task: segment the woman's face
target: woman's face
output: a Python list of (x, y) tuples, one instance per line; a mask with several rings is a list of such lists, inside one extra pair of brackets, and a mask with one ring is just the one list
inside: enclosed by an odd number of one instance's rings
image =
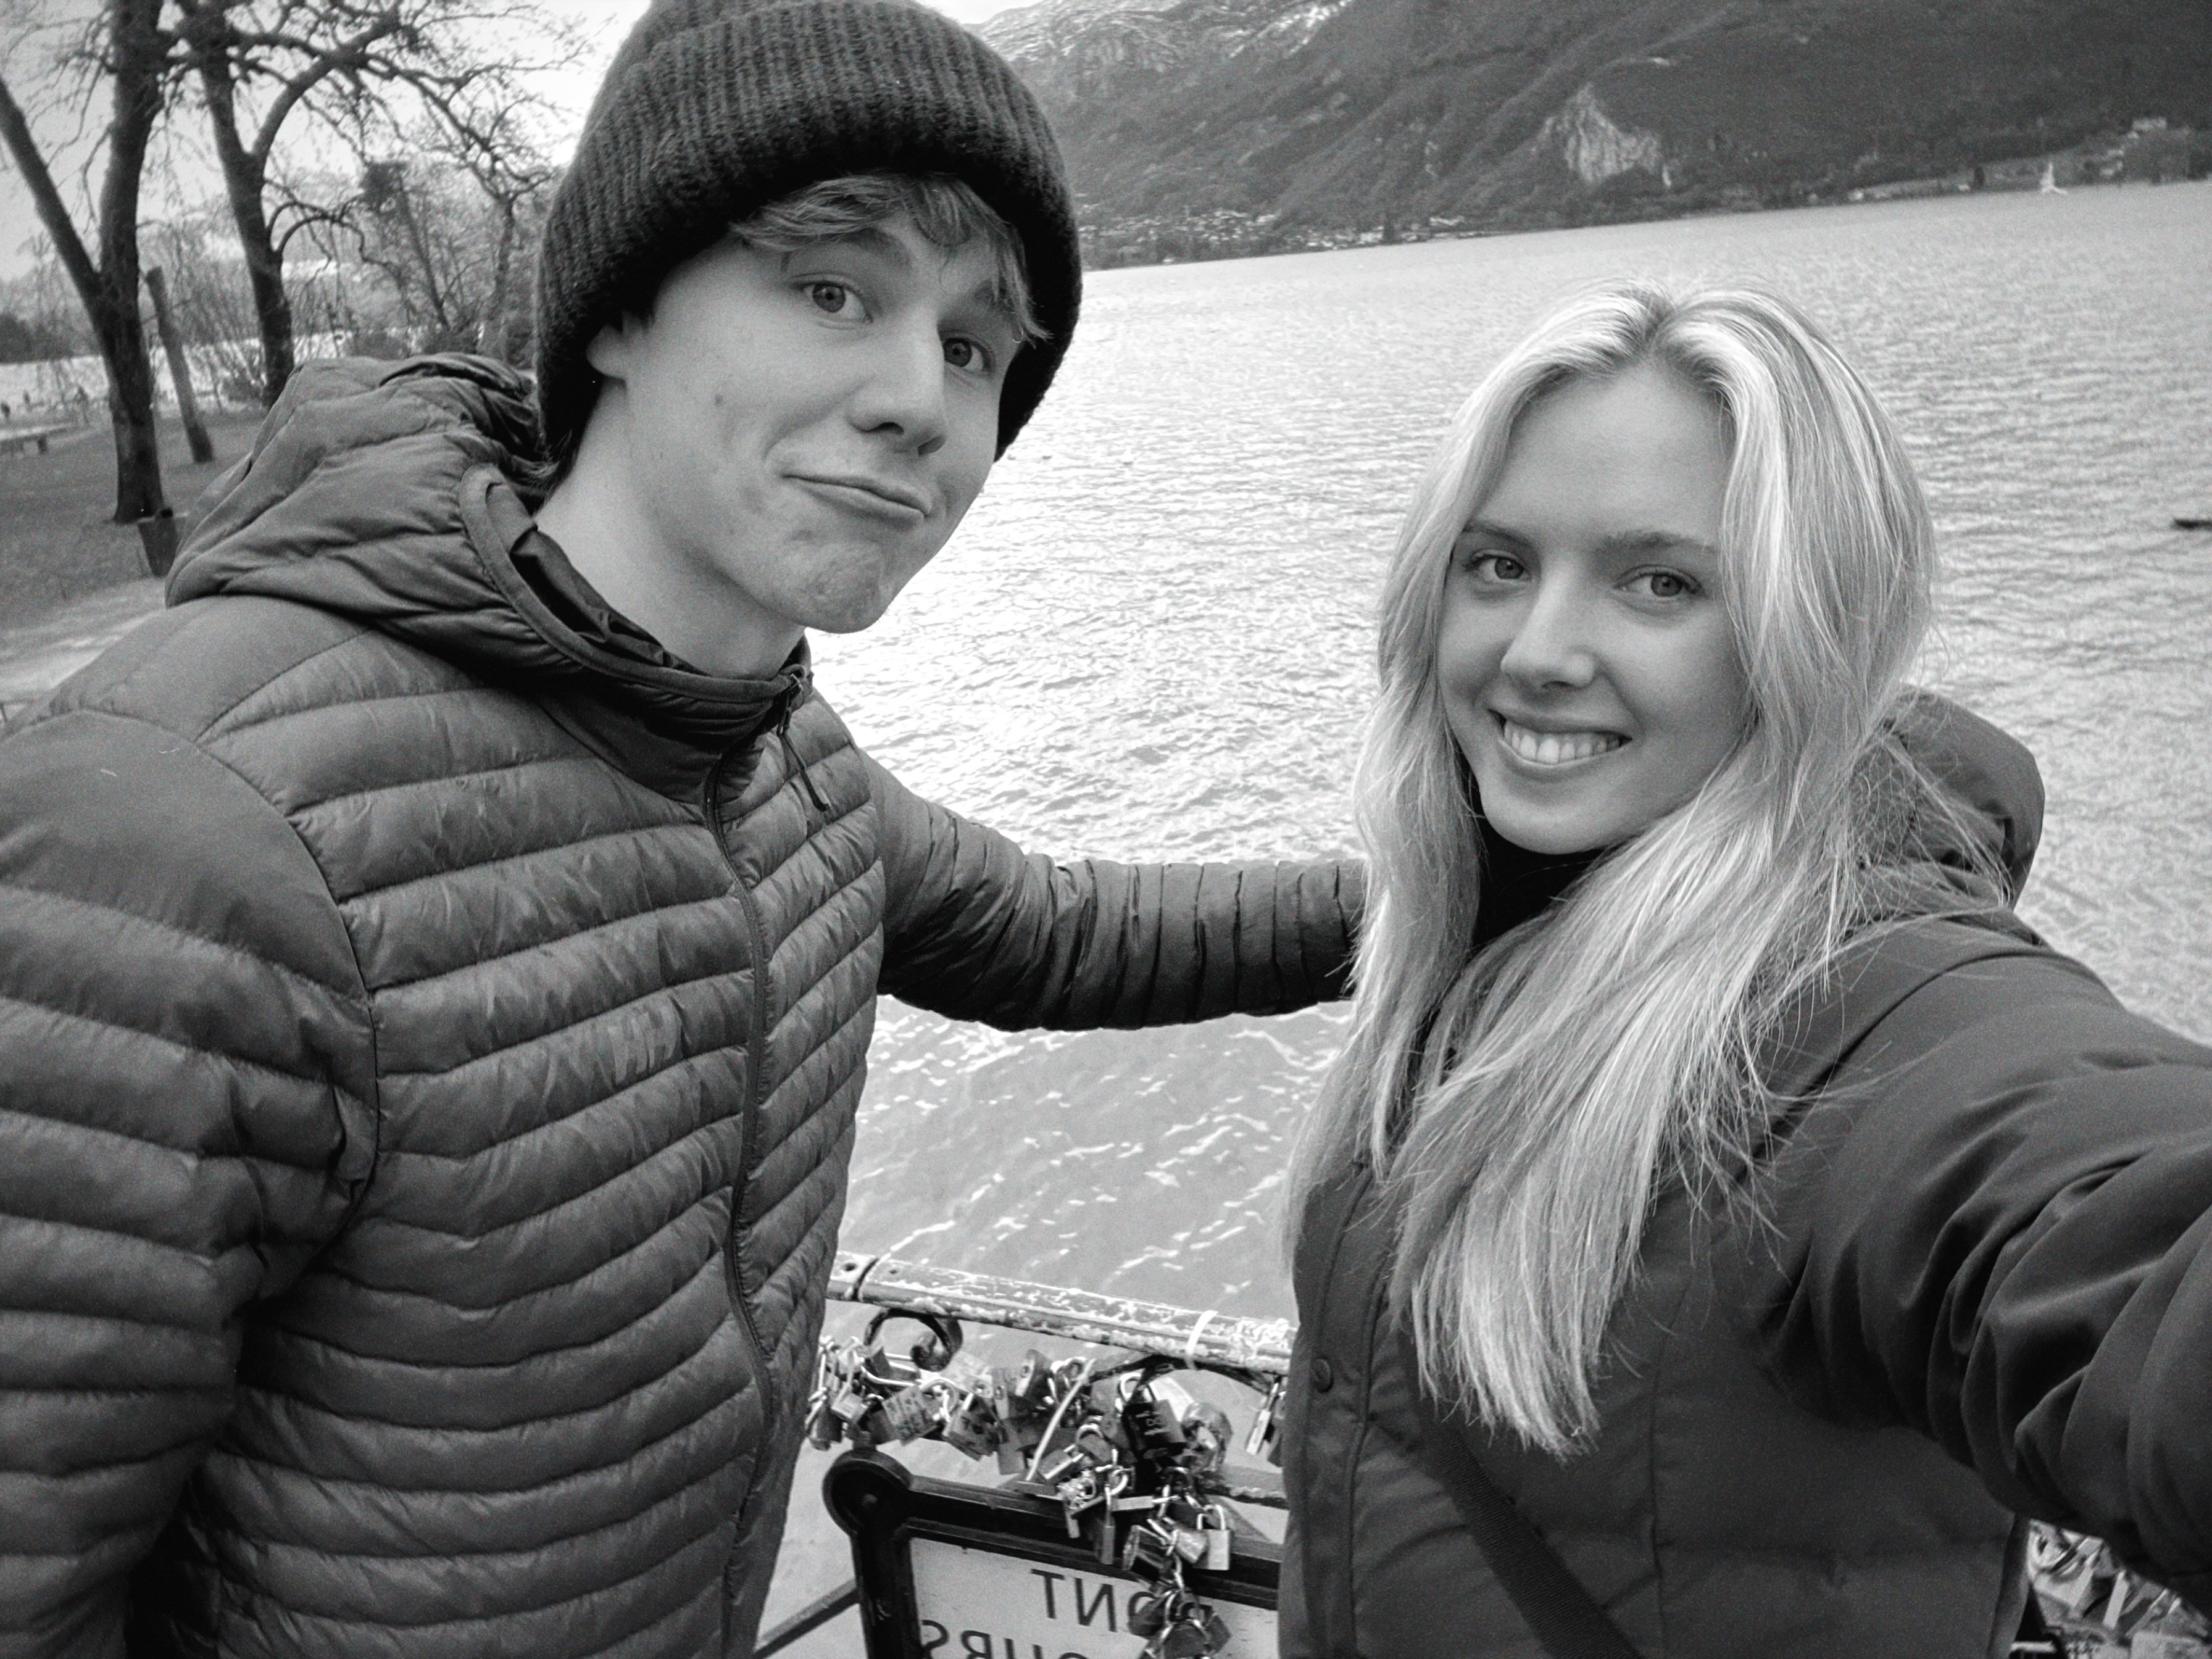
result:
[(1748, 717), (1747, 685), (1719, 593), (1719, 536), (1729, 454), (1717, 409), (1668, 369), (1643, 364), (1607, 378), (1576, 380), (1539, 399), (1518, 421), (1498, 483), (1456, 540), (1446, 582), (1437, 664), (1447, 721), (1479, 784), (1484, 814), (1508, 841), (1538, 854), (1603, 849), (1635, 835), (1686, 799), (1733, 750)]

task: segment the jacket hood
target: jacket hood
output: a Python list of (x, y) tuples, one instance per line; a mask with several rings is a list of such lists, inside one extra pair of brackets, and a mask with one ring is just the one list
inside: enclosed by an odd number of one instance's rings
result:
[[(210, 487), (213, 505), (181, 552), (166, 589), (170, 605), (228, 594), (282, 599), (337, 613), (453, 661), (489, 681), (529, 691), (635, 774), (697, 773), (697, 761), (747, 739), (805, 695), (805, 652), (771, 679), (731, 679), (700, 673), (589, 620), (590, 606), (557, 605), (519, 569), (513, 553), (535, 526), (511, 475), (536, 459), (538, 439), (529, 380), (494, 360), (447, 355), (392, 362), (359, 358), (309, 362), (296, 371), (242, 460)], [(631, 726), (654, 739), (641, 757)]]

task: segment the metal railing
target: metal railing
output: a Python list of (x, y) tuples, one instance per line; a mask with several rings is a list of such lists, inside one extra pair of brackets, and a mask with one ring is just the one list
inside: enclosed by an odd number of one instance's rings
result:
[(831, 1299), (911, 1314), (928, 1314), (1162, 1356), (1201, 1369), (1273, 1379), (1285, 1375), (1290, 1360), (1293, 1327), (1288, 1320), (1264, 1321), (1104, 1295), (1097, 1292), (945, 1268), (891, 1256), (841, 1253), (833, 1267), (828, 1294)]

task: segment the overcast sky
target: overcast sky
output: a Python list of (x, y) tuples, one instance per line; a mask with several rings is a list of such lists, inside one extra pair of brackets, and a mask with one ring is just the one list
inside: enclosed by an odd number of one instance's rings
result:
[[(568, 112), (568, 128), (556, 149), (563, 161), (605, 69), (629, 26), (646, 9), (647, 0), (541, 0), (549, 9), (573, 19), (591, 48), (572, 70), (544, 76), (540, 88), (557, 106)], [(40, 234), (34, 208), (11, 162), (0, 150), (0, 277), (17, 276), (32, 264), (28, 246)], [(179, 195), (204, 198), (220, 195), (220, 178), (194, 138), (188, 113), (184, 122), (185, 150), (176, 157)], [(58, 157), (57, 175), (77, 213), (80, 233), (91, 246), (93, 229), (82, 177), (89, 150), (82, 143), (64, 147)], [(1007, 8), (1007, 0), (929, 0), (939, 9), (971, 25)], [(71, 118), (51, 114), (38, 121), (41, 137), (50, 145), (61, 145), (79, 125)], [(179, 205), (155, 189), (145, 202), (143, 217), (158, 218)], [(92, 0), (55, 0), (48, 13), (80, 10)], [(11, 85), (27, 100), (30, 89), (17, 83), (27, 66), (10, 63)], [(13, 0), (0, 0), (0, 11), (11, 10)]]

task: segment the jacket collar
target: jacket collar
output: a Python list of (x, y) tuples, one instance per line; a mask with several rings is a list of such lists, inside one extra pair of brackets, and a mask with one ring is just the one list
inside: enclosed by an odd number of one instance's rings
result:
[(210, 488), (214, 503), (170, 576), (169, 604), (228, 593), (282, 598), (347, 616), (529, 696), (609, 762), (663, 793), (691, 794), (720, 757), (786, 720), (811, 690), (805, 647), (767, 679), (730, 679), (695, 671), (610, 611), (537, 528), (512, 478), (533, 459), (536, 438), (528, 382), (491, 360), (445, 356), (394, 364), (352, 359), (303, 365), (265, 421), (247, 458)]

